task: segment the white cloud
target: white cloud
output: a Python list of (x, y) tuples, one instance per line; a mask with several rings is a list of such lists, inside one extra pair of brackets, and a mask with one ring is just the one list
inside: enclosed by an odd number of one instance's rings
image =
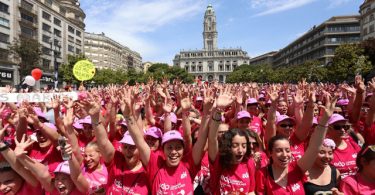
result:
[(297, 8), (306, 5), (315, 1), (317, 0), (250, 0), (251, 7), (254, 9), (258, 9), (263, 10), (260, 12), (253, 16), (261, 16), (273, 14)]
[(355, 1), (353, 0), (329, 0), (330, 2), (329, 6), (327, 7), (330, 8), (335, 8), (339, 6), (343, 5), (350, 2), (351, 1)]
[(98, 33), (103, 32), (108, 36), (133, 50), (138, 51), (145, 60), (146, 60), (160, 54), (163, 49), (163, 45), (158, 45), (154, 42), (144, 37), (145, 33), (149, 33), (158, 30), (167, 25), (178, 21), (185, 20), (203, 11), (205, 7), (204, 1), (188, 0), (130, 0), (81, 0), (82, 6), (87, 15), (86, 20), (86, 31)]

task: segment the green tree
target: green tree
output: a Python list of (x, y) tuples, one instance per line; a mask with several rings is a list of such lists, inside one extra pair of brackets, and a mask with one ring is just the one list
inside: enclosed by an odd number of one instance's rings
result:
[(369, 73), (366, 77), (367, 80), (369, 80), (374, 77), (375, 77), (375, 40), (374, 38), (370, 38), (361, 42), (360, 46), (364, 51), (364, 55), (366, 55), (371, 63), (372, 64), (372, 68)]
[(356, 44), (343, 44), (338, 47), (335, 51), (335, 55), (332, 61), (332, 65), (328, 67), (328, 77), (331, 81), (338, 82), (346, 81), (353, 82), (356, 74), (366, 75), (370, 71), (372, 67), (371, 63), (368, 59), (364, 54), (364, 50)]
[(74, 77), (73, 72), (73, 68), (76, 62), (80, 61), (81, 60), (85, 60), (86, 58), (83, 54), (79, 54), (77, 55), (68, 55), (68, 60), (66, 64), (61, 64), (59, 67), (59, 77), (68, 84), (76, 84), (81, 83)]
[(33, 39), (25, 38), (21, 38), (23, 39), (16, 39), (13, 43), (9, 48), (11, 54), (16, 55), (14, 56), (20, 58), (21, 61), (19, 65), (20, 67), (20, 77), (22, 78), (26, 76), (31, 74), (31, 70), (35, 68), (42, 68), (39, 64), (41, 59), (42, 52), (41, 51), (41, 46), (37, 40)]

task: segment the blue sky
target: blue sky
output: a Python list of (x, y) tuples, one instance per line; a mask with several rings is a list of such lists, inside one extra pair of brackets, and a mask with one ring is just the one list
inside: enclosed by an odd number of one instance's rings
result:
[(208, 4), (212, 4), (217, 16), (218, 44), (219, 48), (239, 47), (248, 52), (251, 58), (267, 52), (281, 49), (314, 26), (318, 25), (333, 16), (358, 14), (359, 7), (363, 0), (80, 0), (81, 6), (86, 14), (86, 31), (98, 33), (104, 32), (107, 36), (140, 53), (144, 62), (148, 61), (155, 62), (162, 62), (171, 64), (174, 57), (180, 50), (199, 49), (203, 47), (202, 33), (203, 29), (203, 16)]

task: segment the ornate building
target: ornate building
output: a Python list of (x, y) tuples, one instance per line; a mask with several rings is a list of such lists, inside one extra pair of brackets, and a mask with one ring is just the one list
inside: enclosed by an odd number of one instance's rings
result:
[(362, 40), (364, 40), (370, 38), (375, 38), (375, 0), (365, 0), (361, 6), (359, 11), (361, 16), (361, 36)]
[(133, 68), (138, 71), (143, 71), (142, 60), (140, 54), (136, 52), (129, 49), (128, 47), (124, 46), (108, 37), (104, 33), (98, 34), (85, 32), (85, 46), (84, 50), (85, 56), (93, 62), (97, 68), (112, 68), (110, 69), (122, 68), (124, 69)]
[(1, 85), (9, 84), (11, 85), (18, 84), (22, 78), (19, 78), (19, 68), (18, 64), (20, 60), (15, 58), (9, 54), (9, 47), (15, 40), (25, 38), (38, 40), (41, 45), (42, 54), (40, 64), (44, 72), (40, 84), (42, 85), (54, 85), (54, 81), (55, 77), (53, 73), (59, 65), (67, 61), (67, 54), (77, 54), (83, 52), (83, 38), (85, 25), (84, 20), (86, 16), (77, 0), (0, 0), (0, 75)]
[(204, 46), (202, 50), (192, 50), (182, 51), (176, 55), (173, 61), (174, 66), (178, 66), (186, 70), (197, 78), (208, 81), (217, 80), (221, 82), (225, 82), (227, 75), (235, 68), (240, 65), (245, 64), (249, 64), (250, 59), (246, 52), (239, 48), (231, 49), (218, 49), (217, 41), (218, 35), (216, 28), (216, 19), (215, 12), (212, 6), (208, 5), (205, 12), (203, 26), (204, 27), (203, 34), (203, 46)]

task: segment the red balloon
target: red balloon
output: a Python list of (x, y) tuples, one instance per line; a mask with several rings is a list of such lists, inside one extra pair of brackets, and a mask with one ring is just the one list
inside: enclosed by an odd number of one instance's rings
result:
[(43, 73), (42, 70), (38, 69), (40, 68), (36, 68), (32, 70), (31, 74), (33, 78), (37, 81), (41, 79)]

